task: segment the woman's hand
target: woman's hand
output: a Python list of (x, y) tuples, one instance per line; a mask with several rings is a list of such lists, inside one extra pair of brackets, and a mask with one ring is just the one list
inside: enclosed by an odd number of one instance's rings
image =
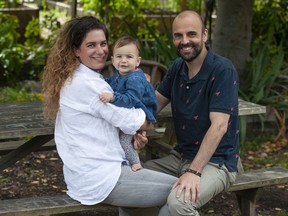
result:
[(146, 135), (146, 131), (138, 131), (134, 136), (134, 141), (133, 146), (134, 144), (134, 149), (138, 150), (144, 148), (147, 143), (148, 143), (148, 139)]

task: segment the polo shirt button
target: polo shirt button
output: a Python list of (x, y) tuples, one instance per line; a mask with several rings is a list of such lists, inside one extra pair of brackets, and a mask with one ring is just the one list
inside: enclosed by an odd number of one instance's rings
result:
[(189, 86), (186, 86), (186, 89), (189, 89)]

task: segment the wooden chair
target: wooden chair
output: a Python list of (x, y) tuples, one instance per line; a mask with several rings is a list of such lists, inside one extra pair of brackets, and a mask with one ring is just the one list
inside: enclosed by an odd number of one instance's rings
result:
[[(151, 82), (154, 88), (156, 89), (164, 77), (167, 71), (167, 67), (164, 65), (155, 61), (147, 60), (142, 60), (140, 65), (139, 67), (146, 73), (151, 76)], [(102, 69), (102, 73), (105, 78), (112, 76), (114, 71), (114, 68), (111, 61), (107, 61), (105, 67)]]

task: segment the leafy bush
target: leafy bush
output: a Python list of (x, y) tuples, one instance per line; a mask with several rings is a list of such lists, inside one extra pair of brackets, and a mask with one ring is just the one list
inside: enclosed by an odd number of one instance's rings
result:
[(13, 88), (9, 87), (5, 87), (0, 89), (0, 102), (20, 102), (37, 101), (41, 101), (42, 99), (42, 95), (39, 93), (28, 92), (20, 87), (15, 87)]
[[(0, 41), (0, 86), (16, 86), (19, 81), (26, 79), (38, 80), (38, 79), (46, 60), (47, 55), (49, 51), (51, 38), (55, 36), (55, 31), (61, 27), (59, 22), (51, 12), (44, 15), (44, 21), (40, 23), (38, 19), (32, 19), (26, 28), (25, 36), (26, 40), (24, 44), (19, 42), (19, 34), (16, 29), (18, 28), (18, 19), (16, 16), (0, 13), (0, 32), (1, 36)], [(41, 37), (41, 31), (46, 28), (49, 28), (51, 32), (46, 38)]]
[[(288, 27), (287, 23), (288, 21), (287, 4), (286, 0), (256, 0), (254, 1), (253, 16), (253, 20), (252, 24), (253, 26), (253, 41), (256, 40), (266, 41), (269, 40), (274, 45), (278, 45), (282, 43), (285, 54), (288, 52), (288, 40), (282, 40), (282, 38), (287, 38), (288, 34)], [(271, 34), (266, 34), (272, 32), (273, 40), (270, 40)]]
[[(18, 20), (17, 16), (7, 15), (3, 13), (0, 13), (0, 21), (1, 25), (0, 28), (0, 36), (1, 34), (0, 43), (0, 51), (1, 49), (0, 58), (0, 83), (11, 84), (16, 82), (20, 72), (23, 65), (23, 58), (25, 54), (23, 47), (17, 43), (17, 41), (20, 35), (16, 30), (18, 27)], [(15, 73), (10, 73), (13, 71)]]
[[(252, 60), (248, 66), (249, 72), (248, 70), (246, 81), (242, 85), (240, 92), (240, 97), (248, 101), (272, 107), (278, 123), (279, 125), (279, 133), (276, 137), (278, 139), (281, 135), (284, 139), (286, 136), (285, 121), (286, 115), (284, 114), (288, 112), (288, 89), (287, 85), (288, 81), (287, 71), (286, 65), (284, 59), (284, 50), (282, 46), (284, 39), (280, 42), (279, 46), (273, 45), (273, 32), (272, 32), (269, 39), (264, 42), (260, 40), (254, 43), (252, 50)], [(244, 140), (246, 128), (246, 117), (241, 117), (242, 132), (241, 137)], [(262, 129), (264, 129), (264, 123), (261, 115), (259, 115), (262, 125)]]

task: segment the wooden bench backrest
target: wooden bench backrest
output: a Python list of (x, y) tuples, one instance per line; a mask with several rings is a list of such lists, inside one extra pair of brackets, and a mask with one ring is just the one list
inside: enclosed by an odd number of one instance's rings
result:
[[(154, 61), (148, 60), (142, 60), (140, 65), (139, 67), (146, 73), (151, 76), (151, 82), (154, 88), (156, 89), (164, 77), (167, 71), (167, 67), (164, 65), (160, 63)], [(112, 76), (114, 71), (114, 68), (111, 61), (107, 61), (106, 65), (105, 66), (102, 71), (103, 76), (106, 78)]]

